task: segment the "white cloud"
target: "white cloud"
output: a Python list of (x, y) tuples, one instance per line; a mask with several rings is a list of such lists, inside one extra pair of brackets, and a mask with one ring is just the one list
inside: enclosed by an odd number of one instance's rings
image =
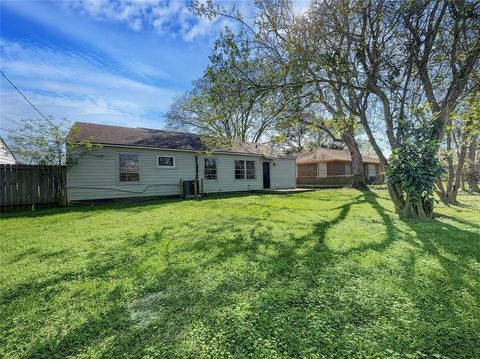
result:
[[(159, 128), (162, 124), (160, 116), (167, 111), (172, 97), (177, 94), (172, 91), (124, 76), (107, 68), (99, 67), (97, 63), (85, 55), (69, 51), (61, 51), (55, 48), (40, 47), (30, 44), (26, 45), (3, 40), (0, 43), (2, 58), (2, 69), (25, 94), (43, 113), (59, 118), (66, 118), (71, 121), (82, 120), (91, 122), (110, 123), (129, 125), (141, 125)], [(2, 80), (0, 100), (2, 113), (13, 119), (28, 118), (38, 118), (35, 112), (6, 81)], [(145, 65), (143, 71), (155, 71)]]
[(67, 7), (74, 10), (85, 16), (91, 17), (100, 20), (117, 22), (125, 24), (134, 31), (148, 30), (149, 29), (163, 35), (168, 34), (174, 36), (180, 35), (185, 41), (192, 41), (201, 36), (205, 36), (210, 35), (218, 31), (219, 27), (224, 26), (225, 22), (218, 18), (211, 20), (195, 16), (189, 9), (190, 2), (177, 0), (145, 0), (141, 1), (123, 0), (97, 1), (99, 0), (76, 0), (66, 3)]

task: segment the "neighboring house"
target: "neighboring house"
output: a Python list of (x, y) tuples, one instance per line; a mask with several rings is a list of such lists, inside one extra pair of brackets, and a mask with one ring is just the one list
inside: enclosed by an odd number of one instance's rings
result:
[(16, 164), (17, 162), (16, 158), (2, 138), (0, 136), (0, 164)]
[[(307, 150), (299, 154), (296, 161), (297, 167), (297, 185), (351, 185), (352, 181), (352, 162), (350, 152), (343, 150), (328, 149), (321, 147)], [(384, 179), (384, 171), (382, 166), (377, 158), (368, 156), (362, 156), (365, 168), (365, 172), (369, 183), (383, 183)]]
[(257, 190), (265, 188), (294, 188), (296, 183), (296, 172), (295, 159), (286, 155), (283, 151), (270, 145), (242, 142), (233, 144), (226, 149), (205, 151), (205, 145), (199, 136), (194, 134), (141, 128), (131, 128), (76, 122), (69, 136), (73, 142), (88, 140), (102, 147), (80, 155), (75, 164), (67, 173), (68, 200), (72, 201), (147, 196), (163, 196), (180, 194), (180, 180), (198, 180), (202, 183), (203, 193), (214, 193)]

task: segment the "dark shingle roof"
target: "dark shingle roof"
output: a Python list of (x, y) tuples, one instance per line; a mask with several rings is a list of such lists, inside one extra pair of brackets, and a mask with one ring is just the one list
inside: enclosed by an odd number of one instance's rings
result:
[[(106, 145), (118, 145), (123, 146), (146, 147), (180, 150), (203, 151), (208, 150), (203, 140), (196, 134), (180, 132), (141, 128), (134, 128), (115, 126), (96, 124), (81, 122), (75, 122), (68, 136), (69, 140), (73, 142), (78, 142), (88, 140), (94, 143)], [(271, 145), (245, 142), (235, 142), (225, 147), (208, 148), (212, 152), (225, 152), (258, 155), (271, 158), (277, 157), (288, 157), (282, 149)]]

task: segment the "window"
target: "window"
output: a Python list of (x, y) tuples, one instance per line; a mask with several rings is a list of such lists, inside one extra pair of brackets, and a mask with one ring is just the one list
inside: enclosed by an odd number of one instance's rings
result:
[(352, 167), (350, 163), (345, 163), (345, 175), (350, 175), (352, 174), (351, 167)]
[(245, 177), (245, 161), (241, 160), (235, 160), (235, 179), (244, 179)]
[(139, 155), (135, 154), (119, 154), (119, 182), (139, 182), (140, 178), (140, 172)]
[(205, 158), (204, 161), (204, 178), (208, 180), (216, 180), (217, 178), (217, 174), (216, 159), (212, 158)]
[(165, 168), (174, 168), (175, 166), (175, 157), (171, 156), (158, 156), (157, 159), (157, 163), (158, 167)]
[(255, 179), (256, 175), (255, 166), (255, 161), (254, 161), (235, 160), (235, 179)]
[(255, 161), (246, 161), (246, 178), (249, 179), (255, 179)]

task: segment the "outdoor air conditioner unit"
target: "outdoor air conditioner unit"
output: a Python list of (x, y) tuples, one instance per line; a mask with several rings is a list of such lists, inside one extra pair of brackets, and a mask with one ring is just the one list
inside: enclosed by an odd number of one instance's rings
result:
[(190, 197), (195, 195), (196, 194), (195, 187), (196, 181), (194, 180), (183, 180), (183, 193), (184, 197)]

